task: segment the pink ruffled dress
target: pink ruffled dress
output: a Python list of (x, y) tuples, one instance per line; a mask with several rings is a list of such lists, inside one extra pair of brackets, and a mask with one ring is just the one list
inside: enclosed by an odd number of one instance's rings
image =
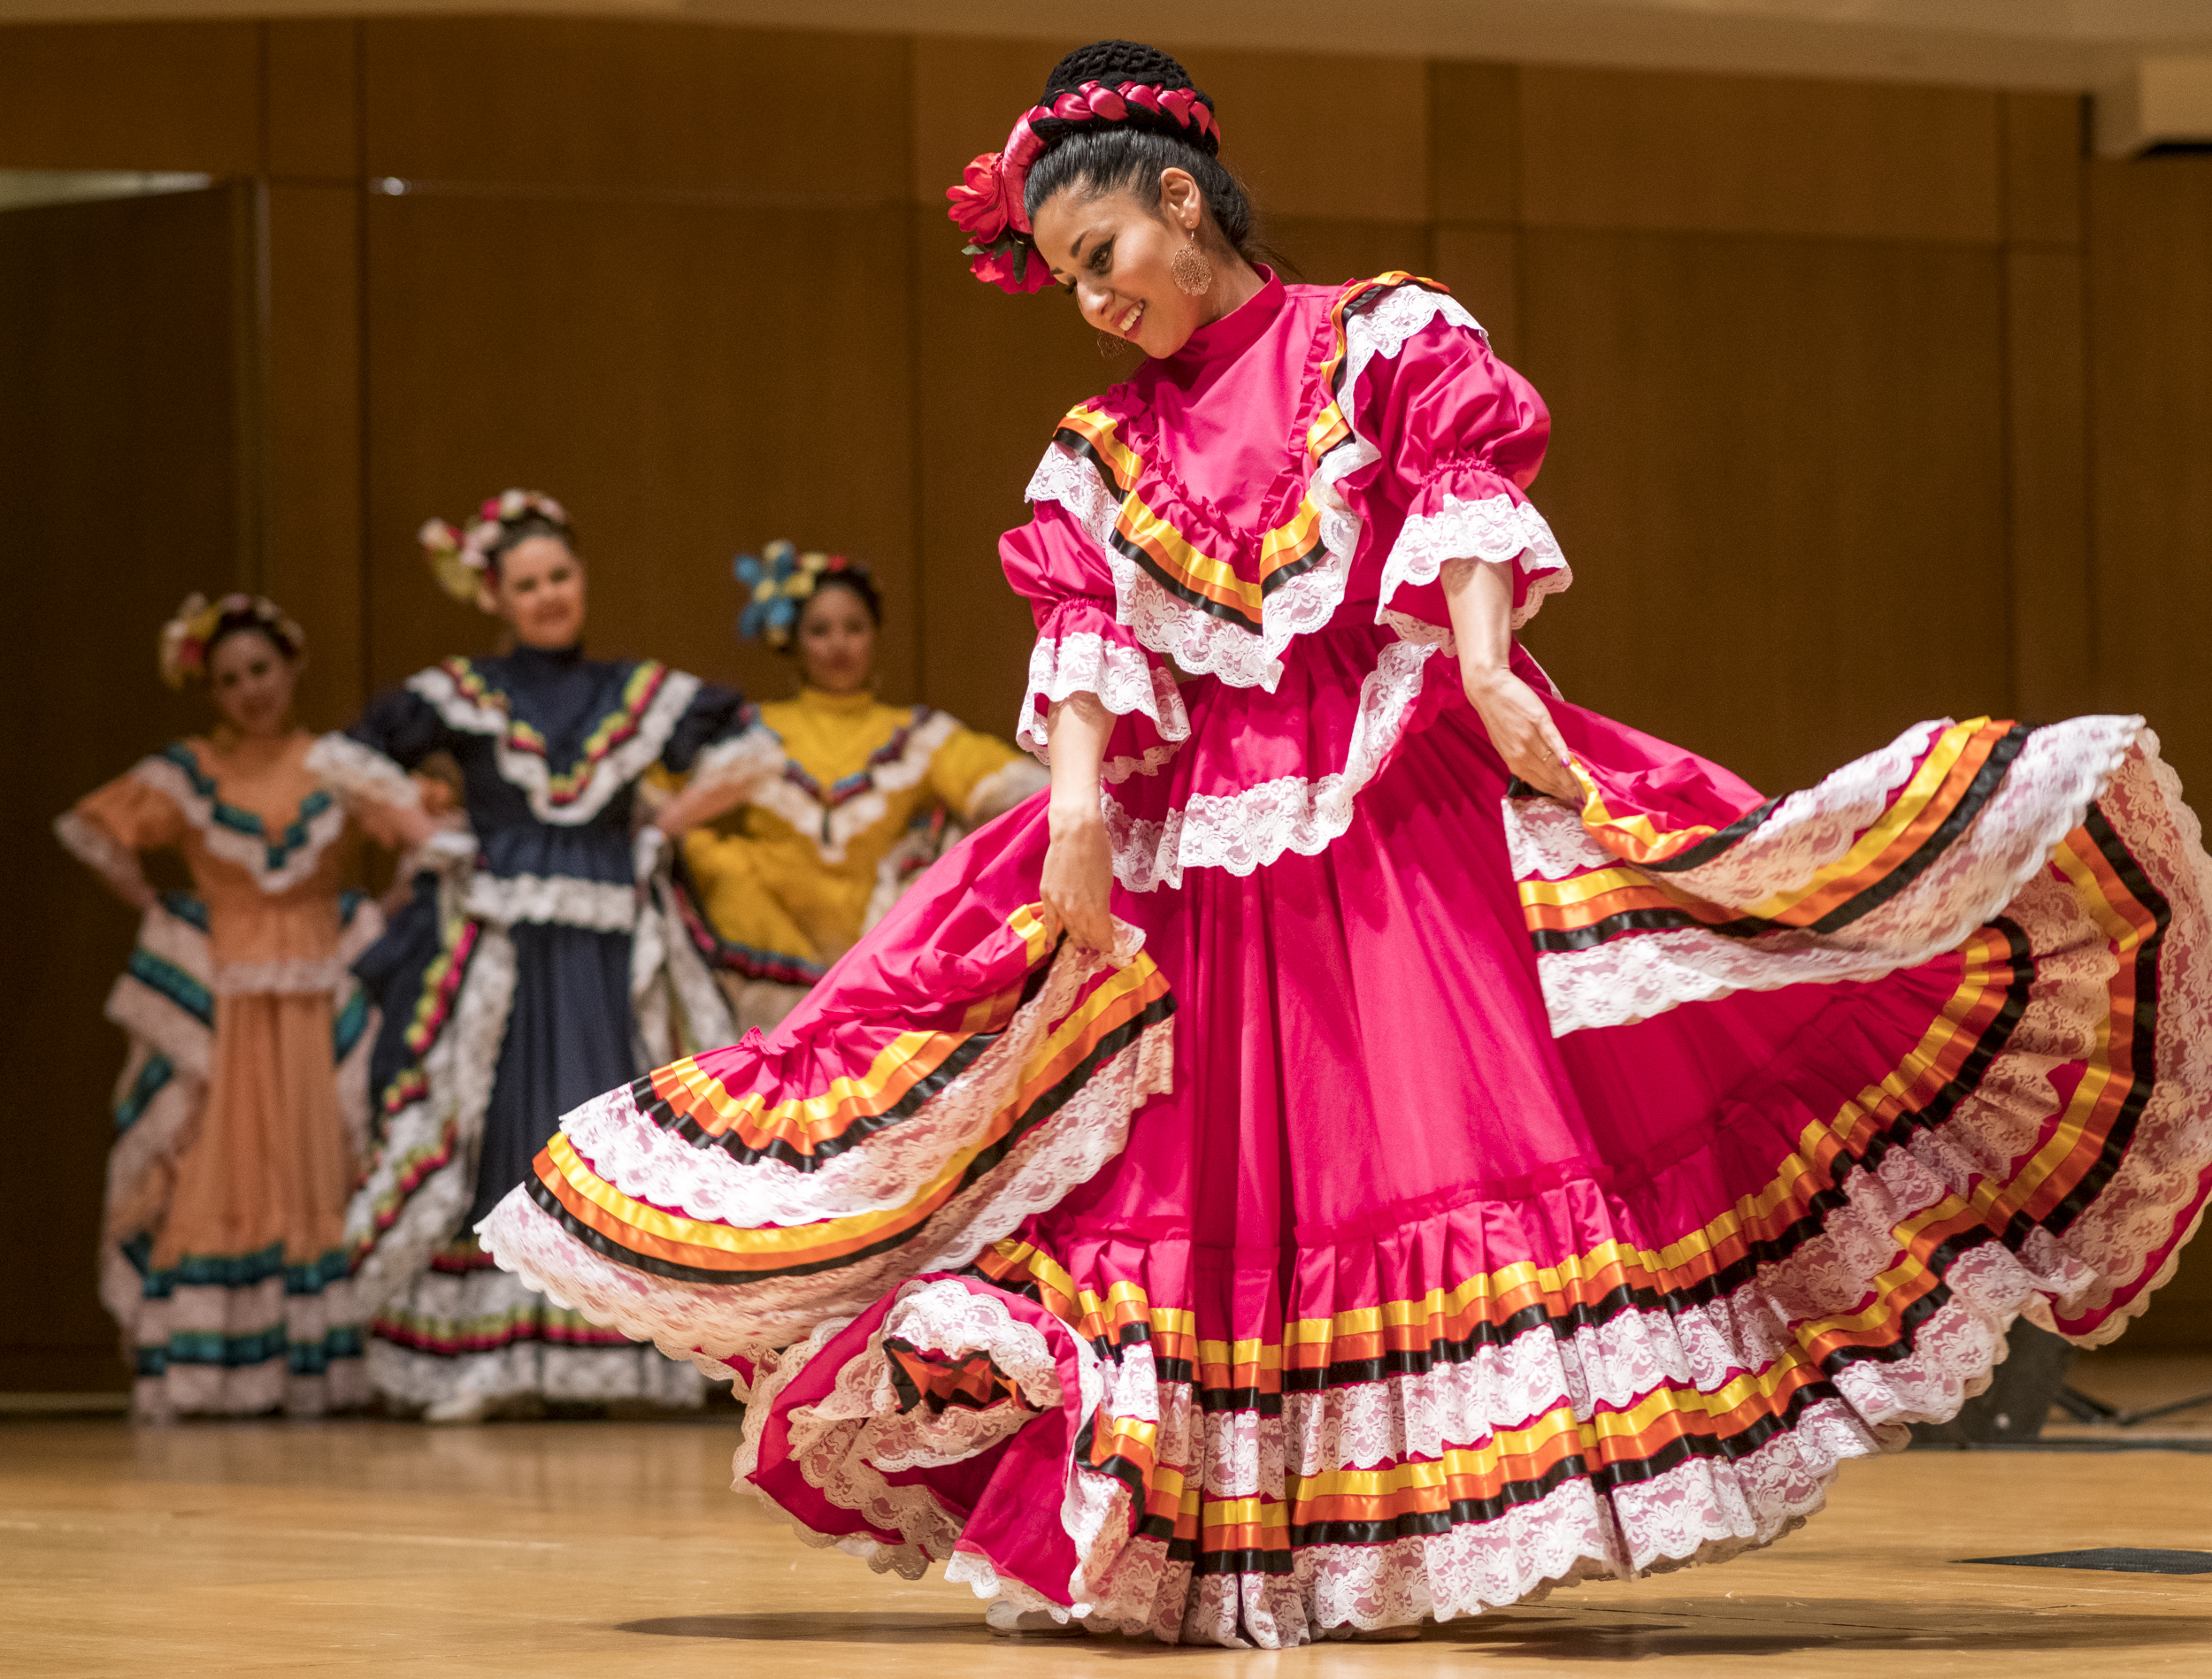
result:
[(1522, 618), (1569, 573), (1527, 491), (1547, 441), (1545, 408), (1442, 288), (1396, 273), (1334, 289), (1278, 285), (1062, 423), (1002, 556), (1040, 626), (1020, 738), (1041, 751), (1050, 703), (1089, 693), (1118, 715), (1105, 779), (1122, 942), (1109, 959), (1046, 941), (1035, 906), (1048, 829), (1041, 795), (949, 853), (775, 1031), (667, 1067), (580, 1108), (481, 1230), (487, 1248), (550, 1295), (750, 1390), (738, 1474), (806, 1537), (912, 1576), (926, 1567), (1102, 1631), (1267, 1647), (1514, 1604), (1560, 1583), (1711, 1561), (1776, 1539), (1819, 1507), (1842, 1460), (1893, 1449), (1983, 1385), (2016, 1315), (2095, 1344), (2146, 1307), (2212, 1188), (2212, 981), (2200, 832), (2139, 717), (1930, 723), (1786, 798), (1559, 699), (1550, 702), (1586, 794), (1579, 811), (1511, 782), (1460, 689), (1439, 578), (1454, 558), (1511, 564)]

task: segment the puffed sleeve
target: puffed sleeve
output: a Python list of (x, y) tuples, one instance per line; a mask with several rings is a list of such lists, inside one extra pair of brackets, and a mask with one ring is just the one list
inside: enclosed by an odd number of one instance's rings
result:
[(1391, 354), (1386, 336), (1367, 364), (1356, 395), (1356, 428), (1380, 449), (1380, 462), (1347, 483), (1350, 502), (1378, 531), (1397, 531), (1381, 563), (1378, 608), (1448, 625), (1440, 579), (1444, 564), (1458, 558), (1512, 564), (1516, 629), (1532, 615), (1545, 595), (1566, 588), (1572, 577), (1555, 537), (1525, 492), (1541, 465), (1549, 431), (1548, 411), (1532, 386), (1494, 356), (1486, 335), (1462, 307), (1441, 295), (1406, 287), (1375, 312), (1430, 310), (1428, 318)]
[(1037, 764), (995, 737), (957, 726), (931, 758), (928, 772), (929, 788), (936, 800), (962, 821), (972, 826), (1002, 814), (1046, 785), (1047, 778)]
[(1117, 617), (1111, 575), (1097, 543), (1065, 502), (1038, 498), (1031, 522), (1001, 538), (1002, 564), (1011, 586), (1029, 601), (1038, 632), (1015, 734), (1015, 743), (1046, 759), (1046, 723), (1052, 705), (1079, 693), (1094, 695), (1118, 719), (1107, 749), (1107, 773), (1156, 769), (1189, 734), (1188, 720), (1167, 662), (1143, 646)]
[(660, 766), (673, 776), (684, 778), (686, 786), (750, 786), (763, 775), (780, 770), (784, 755), (774, 736), (759, 724), (757, 713), (736, 691), (703, 682), (672, 732), (661, 755)]
[(457, 738), (429, 699), (403, 687), (382, 694), (371, 700), (357, 720), (343, 731), (322, 735), (311, 750), (305, 763), (325, 786), (336, 792), (377, 838), (388, 841), (391, 836), (380, 812), (423, 804), (422, 785), (410, 772), (437, 751), (453, 749)]
[(55, 834), (66, 849), (129, 898), (145, 887), (138, 853), (172, 846), (182, 838), (186, 824), (184, 813), (167, 794), (134, 769), (84, 797), (55, 823)]

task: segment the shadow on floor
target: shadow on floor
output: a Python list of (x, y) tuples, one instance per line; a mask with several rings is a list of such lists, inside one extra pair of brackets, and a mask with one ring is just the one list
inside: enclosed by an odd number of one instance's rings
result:
[(972, 1616), (889, 1612), (770, 1613), (685, 1615), (645, 1619), (619, 1624), (614, 1630), (635, 1634), (762, 1643), (920, 1644), (974, 1644), (990, 1640), (979, 1608)]
[(1830, 1599), (1764, 1604), (1738, 1600), (1709, 1612), (1702, 1606), (1679, 1613), (1580, 1613), (1544, 1620), (1509, 1616), (1456, 1622), (1428, 1630), (1425, 1641), (1436, 1646), (1462, 1645), (1471, 1654), (1489, 1652), (1571, 1664), (1730, 1656), (1772, 1657), (1814, 1650), (1925, 1653), (2080, 1651), (2085, 1652), (2212, 1643), (2212, 1615), (2151, 1616), (2048, 1608), (2010, 1613), (1993, 1610), (1986, 1603), (1908, 1605)]
[[(1422, 1642), (1440, 1653), (1456, 1646), (1471, 1655), (1494, 1652), (1534, 1660), (1594, 1663), (1732, 1656), (1773, 1657), (1811, 1650), (1930, 1652), (2079, 1650), (2085, 1652), (2212, 1643), (2212, 1614), (2136, 1615), (2050, 1608), (2008, 1613), (1981, 1603), (1901, 1605), (1874, 1600), (1735, 1599), (1710, 1609), (1593, 1611), (1476, 1616), (1426, 1629)], [(729, 1614), (664, 1617), (624, 1622), (614, 1629), (634, 1634), (744, 1642), (975, 1645), (993, 1642), (979, 1616), (864, 1612)], [(1097, 1654), (1170, 1654), (1176, 1647), (1107, 1638), (1088, 1642)], [(1052, 1642), (1023, 1640), (1033, 1649)]]

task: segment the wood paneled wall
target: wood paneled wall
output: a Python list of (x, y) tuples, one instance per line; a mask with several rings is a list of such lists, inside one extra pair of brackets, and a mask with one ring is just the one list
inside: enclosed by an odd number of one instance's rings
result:
[[(7, 562), (113, 628), (94, 658), (58, 635), (18, 663), (19, 716), (42, 717), (33, 808), (11, 814), (4, 859), (31, 947), (71, 952), (35, 1009), (8, 1023), (4, 1067), (57, 1133), (53, 1229), (0, 1238), (0, 1288), (50, 1275), (60, 1302), (0, 1354), (0, 1383), (78, 1383), (111, 1338), (74, 1257), (91, 1249), (102, 1105), (117, 1043), (96, 1012), (125, 926), (43, 837), (50, 811), (182, 724), (136, 650), (185, 586), (257, 581), (299, 613), (317, 644), (303, 709), (324, 725), (433, 656), (489, 645), (488, 625), (429, 585), (411, 532), (511, 482), (540, 485), (569, 502), (593, 563), (594, 641), (780, 693), (788, 669), (732, 640), (731, 553), (781, 534), (866, 556), (887, 588), (883, 688), (1005, 729), (1027, 656), (1028, 615), (999, 580), (995, 550), (1056, 415), (1117, 375), (1057, 295), (1009, 300), (966, 277), (941, 191), (1033, 96), (1059, 45), (749, 31), (690, 23), (503, 18), (0, 28), (0, 167), (195, 169), (242, 183), (202, 199), (88, 212), (116, 240), (134, 218), (203, 218), (210, 230), (163, 245), (194, 277), (79, 285), (26, 215), (0, 216), (0, 426), (51, 402), (78, 428), (4, 433)], [(1531, 642), (1571, 696), (1727, 761), (1771, 789), (1801, 782), (1924, 716), (2128, 705), (2152, 712), (2184, 772), (2212, 775), (2212, 703), (2199, 670), (2212, 522), (2212, 161), (2083, 165), (2078, 103), (2059, 96), (1194, 50), (1272, 242), (1314, 282), (1405, 266), (1448, 281), (1553, 405), (1553, 461), (1536, 489), (1582, 579), (1535, 627)], [(157, 459), (160, 537), (127, 522), (88, 540), (69, 518), (110, 416), (135, 406), (139, 457)], [(113, 322), (112, 378), (17, 385), (25, 322), (60, 308)], [(2130, 1342), (2203, 1338), (2179, 1298)], [(2212, 1300), (2212, 1265), (2200, 1258), (2175, 1294)], [(46, 255), (9, 270), (11, 228)], [(51, 556), (99, 555), (61, 581)]]

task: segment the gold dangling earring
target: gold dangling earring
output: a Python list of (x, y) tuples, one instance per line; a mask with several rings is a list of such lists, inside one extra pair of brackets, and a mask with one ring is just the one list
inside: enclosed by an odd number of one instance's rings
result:
[(1171, 274), (1179, 289), (1187, 295), (1196, 296), (1202, 295), (1210, 290), (1214, 278), (1214, 268), (1196, 242), (1196, 228), (1187, 229), (1189, 242), (1176, 250), (1171, 261)]
[(1118, 361), (1131, 346), (1126, 340), (1103, 330), (1099, 330), (1096, 334), (1098, 352), (1102, 358), (1110, 362)]

